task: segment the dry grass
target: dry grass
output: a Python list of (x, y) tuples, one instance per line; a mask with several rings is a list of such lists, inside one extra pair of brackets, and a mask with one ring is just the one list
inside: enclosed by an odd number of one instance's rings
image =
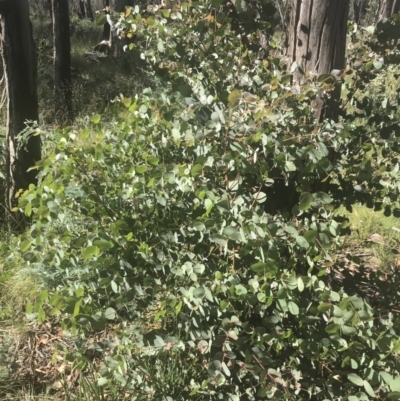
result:
[(377, 212), (364, 206), (355, 206), (352, 213), (342, 210), (338, 213), (348, 217), (350, 225), (351, 232), (350, 236), (343, 237), (343, 253), (347, 253), (350, 256), (349, 261), (350, 265), (357, 265), (361, 263), (368, 269), (384, 273), (392, 267), (400, 266), (400, 221), (392, 216), (387, 217), (381, 212)]

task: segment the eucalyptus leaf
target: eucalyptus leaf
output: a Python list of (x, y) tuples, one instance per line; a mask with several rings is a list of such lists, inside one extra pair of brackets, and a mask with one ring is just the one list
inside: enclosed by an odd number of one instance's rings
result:
[(300, 198), (299, 209), (304, 211), (309, 209), (310, 208), (313, 201), (313, 195), (309, 193), (303, 193)]
[(362, 386), (364, 385), (364, 381), (361, 377), (354, 373), (351, 373), (347, 375), (348, 380), (352, 382), (354, 384), (358, 386)]
[(370, 397), (375, 398), (376, 396), (374, 391), (369, 382), (368, 382), (364, 380), (364, 388), (366, 392)]

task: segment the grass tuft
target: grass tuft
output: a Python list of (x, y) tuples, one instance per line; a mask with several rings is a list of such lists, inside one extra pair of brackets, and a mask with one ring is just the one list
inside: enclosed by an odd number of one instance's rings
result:
[(360, 254), (364, 265), (374, 270), (380, 271), (383, 273), (387, 271), (392, 267), (396, 267), (400, 266), (400, 220), (392, 216), (385, 216), (382, 211), (375, 211), (364, 206), (356, 206), (351, 213), (343, 209), (338, 213), (345, 216), (349, 219), (351, 234), (344, 238), (343, 249), (351, 249), (353, 255)]

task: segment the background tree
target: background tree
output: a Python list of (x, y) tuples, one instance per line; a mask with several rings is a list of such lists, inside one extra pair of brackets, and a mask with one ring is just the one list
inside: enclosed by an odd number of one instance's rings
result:
[(70, 42), (69, 17), (69, 7), (68, 0), (53, 0), (53, 27), (54, 49), (54, 83), (55, 105), (55, 113), (57, 118), (67, 121), (72, 121), (73, 116), (72, 103), (71, 70)]
[(86, 14), (88, 18), (92, 20), (94, 19), (92, 6), (91, 1), (92, 0), (85, 0)]
[(79, 6), (82, 19), (83, 18), (88, 18), (92, 20), (93, 20), (93, 12), (91, 2), (91, 0), (80, 0), (79, 2)]
[[(339, 70), (344, 67), (346, 43), (347, 24), (349, 9), (349, 0), (337, 0), (333, 1), (323, 0), (291, 0), (290, 7), (290, 18), (287, 35), (288, 45), (288, 52), (294, 70), (293, 77), (295, 84), (302, 84), (310, 73), (319, 75), (330, 72), (335, 69)], [(335, 90), (331, 92), (329, 101), (326, 105), (326, 109), (322, 114), (323, 100), (318, 101), (316, 114), (321, 117), (325, 116), (336, 120), (338, 116), (338, 103), (340, 96), (340, 88), (338, 85)]]
[(7, 188), (6, 205), (10, 210), (13, 206), (14, 196), (17, 190), (28, 188), (29, 184), (37, 182), (35, 170), (28, 171), (41, 157), (41, 142), (39, 136), (31, 136), (26, 144), (20, 145), (18, 140), (21, 132), (25, 129), (27, 120), (38, 121), (37, 78), (37, 62), (29, 14), (29, 7), (28, 0), (2, 0), (0, 4), (0, 43), (8, 101), (7, 130), (6, 138), (7, 142), (6, 183)]
[(352, 20), (358, 24), (360, 24), (361, 20), (363, 17), (367, 9), (368, 5), (368, 0), (352, 0), (350, 9), (351, 15)]
[(85, 4), (84, 0), (80, 0), (79, 3), (79, 14), (81, 18), (85, 18), (86, 17)]
[(400, 12), (400, 0), (382, 0), (379, 12), (379, 15), (380, 19), (384, 18), (388, 18), (395, 14)]

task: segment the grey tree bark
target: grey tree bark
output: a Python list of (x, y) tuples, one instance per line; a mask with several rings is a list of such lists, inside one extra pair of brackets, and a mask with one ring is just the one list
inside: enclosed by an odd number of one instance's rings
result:
[(69, 5), (68, 0), (52, 0), (53, 18), (54, 63), (54, 85), (55, 107), (55, 113), (57, 120), (67, 123), (71, 122), (73, 118), (72, 101), (71, 67), (70, 44), (70, 34)]
[(81, 19), (86, 18), (85, 1), (83, 0), (79, 0), (79, 15)]
[(400, 0), (382, 0), (379, 12), (379, 19), (385, 18), (389, 18), (393, 15), (399, 13), (400, 13)]
[(27, 171), (41, 158), (41, 143), (40, 136), (31, 136), (27, 143), (19, 146), (20, 133), (26, 128), (26, 120), (38, 121), (37, 78), (37, 65), (36, 50), (32, 34), (32, 28), (29, 16), (29, 7), (28, 0), (0, 0), (0, 46), (4, 69), (4, 73), (7, 92), (7, 131), (6, 135), (8, 150), (6, 166), (6, 184), (7, 188), (6, 205), (9, 210), (13, 209), (16, 192), (21, 189), (27, 189), (30, 183), (37, 184), (36, 170)]
[(79, 0), (79, 4), (80, 14), (81, 18), (88, 18), (92, 20), (94, 19), (93, 14), (92, 6), (91, 4), (91, 0)]
[(93, 11), (91, 3), (91, 0), (85, 0), (85, 10), (87, 18), (91, 19), (92, 21), (94, 18)]
[[(349, 0), (290, 0), (290, 17), (287, 34), (288, 48), (287, 53), (295, 70), (293, 74), (294, 84), (301, 84), (311, 75), (317, 75), (329, 73), (333, 70), (340, 70), (344, 68), (345, 59), (347, 24), (349, 12)], [(340, 85), (336, 85), (335, 89), (325, 96), (317, 101), (315, 114), (320, 120), (325, 117), (337, 120), (338, 116), (340, 95)]]
[(368, 4), (368, 0), (351, 0), (351, 4), (350, 11), (351, 14), (350, 17), (355, 23), (360, 24), (361, 21), (367, 9)]

